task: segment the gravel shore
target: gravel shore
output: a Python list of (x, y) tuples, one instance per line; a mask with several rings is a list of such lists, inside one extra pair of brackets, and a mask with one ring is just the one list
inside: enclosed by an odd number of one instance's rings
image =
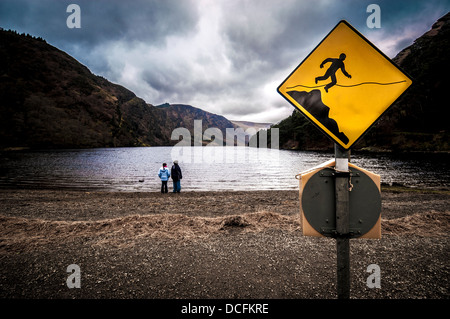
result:
[[(0, 298), (30, 298), (51, 299), (55, 298), (186, 299), (232, 298), (261, 299), (336, 299), (336, 248), (334, 239), (301, 236), (298, 191), (213, 192), (188, 192), (176, 194), (110, 192), (91, 192), (60, 190), (0, 190)], [(386, 189), (382, 191), (382, 240), (364, 239), (351, 239), (351, 299), (412, 299), (421, 298), (446, 299), (450, 298), (449, 265), (450, 192), (446, 191), (418, 191)], [(81, 271), (81, 288), (69, 290), (67, 266), (77, 264)], [(369, 288), (367, 266), (377, 264), (381, 271), (381, 288)]]

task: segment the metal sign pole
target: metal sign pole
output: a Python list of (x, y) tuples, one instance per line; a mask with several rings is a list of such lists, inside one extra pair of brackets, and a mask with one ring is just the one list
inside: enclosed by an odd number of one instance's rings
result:
[(350, 296), (350, 261), (349, 216), (349, 177), (350, 175), (348, 165), (350, 155), (350, 151), (344, 149), (336, 143), (335, 145), (335, 193), (336, 215), (336, 237), (337, 259), (337, 291), (339, 299), (348, 299)]

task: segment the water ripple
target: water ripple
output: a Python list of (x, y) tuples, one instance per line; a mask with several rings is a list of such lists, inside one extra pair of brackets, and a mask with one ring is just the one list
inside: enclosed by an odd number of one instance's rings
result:
[[(157, 173), (163, 162), (171, 166), (173, 154), (173, 147), (148, 147), (146, 148), (123, 148), (72, 150), (59, 150), (4, 152), (0, 153), (0, 188), (31, 188), (136, 191), (159, 191), (160, 183)], [(294, 175), (334, 158), (333, 153), (306, 152), (283, 150), (261, 149), (238, 147), (220, 147), (214, 149), (215, 155), (211, 157), (211, 148), (188, 148), (184, 150), (186, 156), (178, 157), (183, 173), (182, 190), (208, 191), (229, 190), (298, 190), (298, 182)], [(352, 155), (351, 163), (380, 175), (382, 182), (388, 184), (397, 183), (413, 187), (449, 187), (449, 155), (418, 154), (413, 156), (409, 155)]]

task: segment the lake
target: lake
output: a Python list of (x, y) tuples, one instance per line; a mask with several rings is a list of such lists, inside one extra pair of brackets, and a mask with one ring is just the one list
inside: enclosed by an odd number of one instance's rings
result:
[[(236, 191), (259, 190), (298, 190), (298, 182), (294, 175), (334, 158), (334, 153), (327, 153), (241, 147), (205, 147), (151, 147), (66, 150), (18, 151), (0, 152), (0, 188), (30, 188), (129, 191), (159, 191), (160, 183), (157, 173), (164, 161), (171, 167), (173, 160), (178, 159), (183, 173), (182, 191), (207, 191), (232, 190)], [(351, 163), (380, 175), (382, 183), (390, 184), (397, 183), (412, 187), (449, 188), (449, 154), (428, 154), (402, 155), (378, 154), (356, 155), (352, 154)]]

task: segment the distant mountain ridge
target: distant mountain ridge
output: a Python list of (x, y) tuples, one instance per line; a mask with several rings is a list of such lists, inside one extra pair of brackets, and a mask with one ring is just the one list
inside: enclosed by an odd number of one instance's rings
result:
[(179, 140), (171, 140), (171, 132), (178, 127), (186, 127), (190, 132), (193, 140), (194, 120), (202, 120), (203, 130), (209, 127), (219, 128), (225, 137), (225, 129), (238, 127), (222, 116), (214, 114), (189, 105), (175, 104), (166, 104), (155, 106), (146, 102), (124, 87), (110, 82), (103, 77), (92, 74), (89, 69), (64, 52), (48, 44), (45, 40), (28, 35), (21, 35), (14, 31), (0, 30), (0, 149), (15, 147), (38, 148), (77, 148), (174, 145)]

